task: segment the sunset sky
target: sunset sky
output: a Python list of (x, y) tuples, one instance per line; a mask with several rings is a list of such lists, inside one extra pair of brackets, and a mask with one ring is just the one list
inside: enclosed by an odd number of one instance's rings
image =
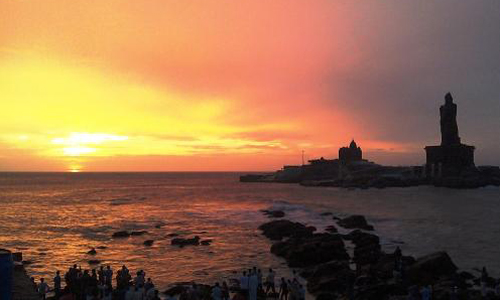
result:
[(364, 150), (365, 158), (384, 164), (422, 164), (425, 160), (423, 146), (439, 144), (439, 107), (446, 92), (451, 91), (458, 106), (458, 119), (462, 142), (476, 146), (476, 164), (500, 164), (500, 0), (451, 0), (429, 1), (399, 0), (237, 0), (0, 0), (0, 171), (143, 171), (274, 170), (285, 164), (300, 164), (302, 149), (308, 159), (319, 157), (335, 158), (339, 147), (347, 145), (353, 137)]

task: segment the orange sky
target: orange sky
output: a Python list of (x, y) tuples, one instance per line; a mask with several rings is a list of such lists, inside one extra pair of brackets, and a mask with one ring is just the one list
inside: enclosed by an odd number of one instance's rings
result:
[[(477, 86), (464, 87), (460, 79), (452, 80), (432, 68), (454, 72), (450, 65), (471, 56), (471, 49), (464, 49), (454, 60), (441, 62), (441, 56), (448, 51), (435, 42), (454, 32), (438, 13), (449, 10), (448, 6), (397, 4), (393, 1), (368, 1), (363, 4), (354, 4), (350, 1), (260, 0), (244, 1), (220, 0), (146, 1), (124, 0), (95, 1), (83, 0), (4, 0), (0, 5), (0, 170), (64, 171), (69, 170), (94, 171), (271, 170), (286, 164), (300, 164), (301, 151), (305, 150), (306, 158), (337, 157), (337, 149), (355, 138), (363, 148), (368, 158), (377, 162), (397, 164), (424, 162), (422, 146), (439, 141), (436, 113), (445, 91), (452, 89), (472, 103), (471, 95), (477, 95)], [(484, 7), (471, 17), (496, 22), (496, 18), (480, 15), (492, 2), (484, 1)], [(476, 12), (468, 7), (458, 7), (456, 18)], [(484, 98), (489, 101), (498, 95), (498, 88), (492, 87)], [(399, 103), (411, 97), (429, 100), (424, 104), (418, 100)], [(444, 87), (435, 84), (428, 74), (434, 74)], [(494, 145), (490, 149), (485, 141), (488, 153), (498, 153)], [(478, 73), (487, 76), (491, 70), (482, 69)], [(469, 135), (480, 129), (471, 125)], [(496, 124), (493, 118), (488, 118), (489, 125)], [(413, 79), (399, 83), (404, 76)], [(437, 28), (435, 36), (427, 30)], [(422, 133), (411, 135), (423, 127)], [(396, 116), (409, 113), (404, 119)], [(469, 64), (481, 64), (473, 59)]]

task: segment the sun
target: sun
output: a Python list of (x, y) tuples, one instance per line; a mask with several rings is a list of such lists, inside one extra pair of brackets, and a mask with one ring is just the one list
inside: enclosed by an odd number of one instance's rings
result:
[(73, 173), (77, 173), (81, 172), (81, 168), (82, 170), (81, 166), (77, 166), (73, 165), (74, 166), (70, 166), (68, 169), (68, 172)]

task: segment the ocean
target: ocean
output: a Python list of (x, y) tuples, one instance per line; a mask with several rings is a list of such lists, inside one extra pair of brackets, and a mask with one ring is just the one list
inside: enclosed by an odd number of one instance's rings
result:
[[(75, 262), (85, 268), (96, 268), (87, 262), (94, 258), (116, 270), (124, 264), (133, 271), (144, 270), (160, 290), (178, 282), (196, 281), (209, 284), (237, 277), (236, 272), (256, 266), (266, 273), (269, 267), (276, 269), (279, 276), (290, 277), (291, 271), (283, 260), (272, 255), (269, 250), (271, 243), (261, 235), (258, 226), (269, 220), (259, 210), (278, 209), (287, 213), (285, 218), (315, 226), (321, 231), (327, 226), (335, 223), (332, 217), (320, 214), (328, 211), (339, 217), (362, 213), (375, 228), (385, 250), (390, 251), (399, 245), (405, 254), (417, 256), (440, 250), (446, 250), (460, 269), (469, 271), (486, 265), (493, 276), (500, 276), (500, 190), (497, 186), (471, 190), (456, 190), (426, 186), (417, 187), (358, 190), (304, 187), (293, 184), (263, 183), (239, 183), (239, 173), (0, 173), (0, 248), (23, 252), (24, 260), (32, 262), (25, 267), (34, 278), (46, 277), (51, 282), (56, 270), (64, 271)], [(171, 233), (186, 237), (198, 236), (213, 240), (210, 246), (190, 246), (182, 248), (170, 245)], [(148, 234), (113, 240), (112, 233), (121, 230), (145, 230)], [(151, 248), (144, 246), (143, 242), (149, 239), (156, 240)], [(97, 248), (97, 255), (93, 256), (86, 254), (93, 247)]]

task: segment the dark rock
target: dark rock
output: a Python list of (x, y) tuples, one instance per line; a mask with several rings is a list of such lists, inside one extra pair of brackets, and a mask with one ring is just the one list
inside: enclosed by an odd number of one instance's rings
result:
[(344, 228), (350, 229), (354, 229), (356, 228), (360, 229), (369, 230), (371, 231), (374, 230), (373, 226), (368, 224), (364, 216), (360, 215), (355, 215), (342, 219), (337, 222), (338, 225)]
[(306, 267), (328, 262), (332, 260), (348, 260), (349, 258), (342, 240), (339, 236), (325, 233), (308, 236), (298, 237), (293, 237), (287, 240), (274, 244), (271, 248), (272, 253), (278, 256), (284, 257), (290, 267)]
[(14, 262), (21, 262), (23, 261), (23, 257), (22, 252), (14, 252), (16, 253), (12, 253), (12, 257)]
[(263, 213), (269, 217), (274, 218), (281, 218), (285, 216), (285, 213), (283, 211), (277, 210), (264, 210)]
[(441, 277), (445, 276), (450, 277), (455, 275), (457, 268), (449, 256), (445, 251), (430, 254), (417, 259), (416, 262), (407, 269), (407, 274), (409, 279), (415, 284), (430, 284), (434, 283)]
[(381, 249), (379, 237), (373, 234), (364, 232), (360, 230), (355, 230), (350, 233), (342, 237), (347, 240), (351, 240), (354, 245), (355, 243), (354, 256), (354, 261), (358, 264), (362, 265), (375, 263), (380, 258), (381, 254)]
[(129, 235), (134, 236), (139, 236), (149, 233), (146, 231), (133, 231), (129, 233), (131, 234)]
[(316, 300), (334, 300), (338, 299), (336, 295), (332, 293), (321, 292), (316, 296)]
[(92, 255), (96, 255), (97, 254), (97, 250), (96, 252), (95, 248), (92, 248), (91, 250), (87, 252), (87, 254)]
[(330, 225), (326, 227), (325, 230), (326, 231), (330, 233), (336, 233), (338, 232), (337, 228), (333, 225)]
[(29, 265), (33, 263), (32, 261), (28, 260), (23, 260), (22, 263), (24, 265)]
[(175, 233), (171, 233), (166, 236), (168, 237), (176, 237), (180, 235), (176, 233)]
[(170, 288), (164, 291), (163, 293), (167, 295), (172, 295), (172, 296), (180, 294), (186, 289), (184, 286), (180, 285), (176, 285), (176, 286)]
[(350, 270), (349, 261), (345, 260), (336, 260), (325, 263), (317, 265), (311, 267), (303, 268), (299, 275), (306, 279), (313, 278), (317, 278), (326, 276), (330, 274), (338, 273), (339, 271)]
[(154, 240), (147, 240), (143, 242), (143, 245), (148, 246), (152, 246), (154, 242)]
[(459, 276), (464, 280), (472, 280), (476, 278), (470, 273), (465, 271), (464, 271), (463, 271), (459, 273)]
[(350, 270), (347, 262), (334, 262), (318, 266), (312, 274), (307, 277), (307, 288), (310, 293), (315, 294), (325, 293), (330, 294), (345, 294), (354, 280), (354, 272)]
[(199, 245), (200, 237), (198, 236), (196, 236), (192, 238), (185, 238), (187, 239), (181, 238), (175, 238), (171, 240), (171, 245), (177, 245), (183, 247), (183, 246), (192, 245)]
[(112, 237), (115, 238), (126, 238), (130, 236), (130, 233), (127, 231), (120, 231), (113, 233)]
[(285, 237), (289, 237), (310, 236), (315, 231), (315, 227), (308, 227), (300, 223), (296, 222), (292, 222), (288, 220), (277, 220), (262, 224), (259, 228), (265, 236), (272, 240), (280, 240)]
[(107, 249), (107, 247), (105, 246), (98, 246), (97, 249)]
[(321, 216), (330, 216), (334, 214), (331, 212), (324, 212), (319, 215)]
[[(398, 288), (393, 284), (382, 282), (368, 282), (367, 284), (361, 285), (356, 282), (354, 290), (356, 295), (356, 299), (389, 299), (389, 296), (394, 294), (401, 293), (401, 291), (397, 292), (396, 288)], [(407, 292), (404, 289), (403, 292)]]
[[(389, 279), (393, 277), (393, 272), (395, 268), (396, 255), (392, 253), (391, 254), (381, 253), (379, 257), (377, 262), (371, 265), (371, 272), (377, 277), (383, 279)], [(414, 257), (409, 256), (404, 256), (400, 259), (402, 259), (403, 266), (410, 267), (415, 261)]]
[(203, 240), (199, 243), (202, 245), (207, 246), (211, 244), (212, 242), (212, 240), (210, 239), (206, 240)]
[(101, 261), (99, 260), (94, 259), (96, 260), (89, 260), (88, 263), (90, 265), (96, 265), (101, 263)]

